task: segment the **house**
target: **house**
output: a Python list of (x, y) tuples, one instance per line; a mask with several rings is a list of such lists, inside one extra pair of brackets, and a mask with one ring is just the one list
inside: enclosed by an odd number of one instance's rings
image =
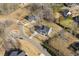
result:
[(39, 33), (43, 35), (48, 35), (49, 29), (48, 27), (43, 25), (38, 25), (40, 26), (35, 26), (35, 30)]
[(29, 21), (36, 20), (36, 17), (34, 16), (25, 16), (24, 18)]
[(79, 23), (79, 16), (74, 16), (76, 17), (73, 17), (74, 23), (75, 21), (78, 25)]
[(4, 55), (7, 56), (26, 56), (26, 55), (22, 50), (18, 49), (13, 49), (9, 51), (6, 51)]
[(73, 52), (74, 50), (74, 53), (79, 55), (77, 52), (79, 51), (79, 42), (75, 42), (71, 44), (68, 48), (72, 50)]
[(65, 18), (67, 18), (70, 14), (71, 16), (71, 12), (67, 9), (63, 9), (65, 10), (61, 11), (62, 16)]

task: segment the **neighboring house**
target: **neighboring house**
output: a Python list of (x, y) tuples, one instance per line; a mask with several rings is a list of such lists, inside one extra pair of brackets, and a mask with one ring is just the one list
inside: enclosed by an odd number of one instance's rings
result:
[(66, 18), (71, 14), (68, 9), (63, 9), (65, 10), (61, 11), (61, 13), (64, 18)]
[(78, 25), (79, 23), (79, 16), (74, 16), (76, 17), (73, 17), (74, 23), (75, 21)]
[(79, 51), (79, 42), (75, 42), (71, 44), (68, 48), (74, 51), (75, 54), (79, 55), (77, 52)]
[(18, 49), (13, 49), (9, 51), (6, 51), (4, 55), (5, 56), (27, 56), (22, 50)]
[(70, 11), (65, 9), (66, 10), (62, 11), (62, 15), (66, 18), (68, 15), (66, 14)]
[(35, 17), (36, 16), (25, 16), (24, 18), (29, 21), (36, 20)]

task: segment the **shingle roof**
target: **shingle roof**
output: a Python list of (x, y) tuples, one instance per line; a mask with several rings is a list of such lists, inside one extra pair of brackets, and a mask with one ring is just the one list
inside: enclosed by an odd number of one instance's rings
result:
[(77, 23), (79, 24), (79, 16), (75, 16), (74, 18), (73, 16), (73, 20)]
[(43, 26), (35, 26), (35, 29), (38, 33), (47, 35), (49, 30), (50, 29), (46, 26), (42, 25)]
[(32, 20), (36, 20), (35, 17), (36, 16), (25, 16), (24, 18), (27, 20), (32, 21)]
[(13, 49), (11, 50), (7, 52), (6, 50), (5, 55), (6, 56), (26, 56), (26, 55), (22, 50), (18, 49)]

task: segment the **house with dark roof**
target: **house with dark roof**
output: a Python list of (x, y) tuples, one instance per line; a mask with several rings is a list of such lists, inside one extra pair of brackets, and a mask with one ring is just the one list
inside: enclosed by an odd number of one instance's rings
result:
[(36, 17), (34, 16), (26, 16), (23, 18), (29, 21), (36, 20)]
[(39, 33), (43, 35), (48, 35), (49, 29), (48, 27), (43, 25), (38, 25), (40, 26), (35, 26), (35, 30)]
[(71, 44), (68, 48), (72, 50), (72, 52), (73, 50), (76, 55), (78, 50), (79, 52), (79, 42), (75, 42)]
[(62, 16), (65, 18), (67, 18), (69, 15), (69, 10), (67, 9), (63, 9), (65, 10), (61, 11)]
[(4, 55), (5, 56), (27, 56), (22, 50), (18, 49), (11, 49), (10, 51), (6, 51)]
[(74, 23), (75, 21), (78, 25), (79, 23), (79, 16), (74, 16), (76, 17), (73, 17)]

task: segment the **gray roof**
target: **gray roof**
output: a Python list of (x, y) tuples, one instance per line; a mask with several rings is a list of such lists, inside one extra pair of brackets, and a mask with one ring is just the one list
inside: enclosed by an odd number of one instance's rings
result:
[(48, 34), (49, 28), (46, 26), (43, 25), (39, 26), (35, 26), (35, 29), (38, 33), (46, 35)]

